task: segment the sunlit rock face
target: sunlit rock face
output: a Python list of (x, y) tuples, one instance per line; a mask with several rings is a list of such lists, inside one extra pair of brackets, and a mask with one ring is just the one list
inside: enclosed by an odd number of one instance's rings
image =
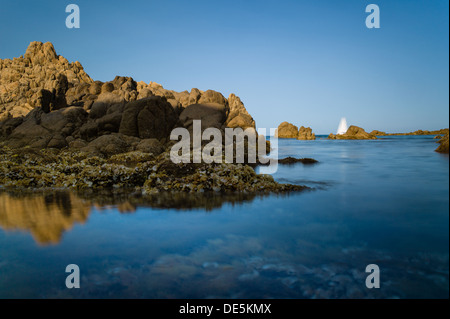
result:
[(195, 111), (195, 105), (216, 105), (215, 111), (207, 117), (217, 119), (212, 126), (222, 129), (229, 128), (256, 129), (255, 121), (246, 109), (240, 98), (233, 94), (226, 98), (219, 92), (194, 88), (189, 91), (178, 92), (166, 89), (156, 82), (137, 82), (131, 77), (117, 76), (110, 82), (93, 81), (87, 74), (79, 62), (70, 62), (62, 56), (57, 54), (52, 43), (32, 42), (26, 51), (25, 55), (18, 58), (0, 60), (0, 142), (12, 148), (22, 148), (28, 146), (34, 149), (58, 148), (84, 149), (98, 154), (98, 144), (104, 144), (105, 140), (95, 141), (102, 136), (117, 134), (112, 138), (106, 138), (106, 144), (114, 144), (106, 153), (116, 154), (135, 150), (139, 140), (153, 138), (164, 147), (168, 142), (170, 133), (173, 128), (190, 126), (186, 121), (186, 110), (190, 110), (188, 120), (206, 120), (202, 112)]
[(88, 85), (94, 81), (87, 75), (79, 62), (74, 62), (70, 63), (64, 57), (57, 55), (52, 43), (31, 42), (24, 56), (17, 58), (0, 60), (0, 121), (9, 118), (27, 115), (26, 114), (35, 107), (44, 107), (54, 109), (61, 108), (67, 106), (65, 95), (69, 88), (83, 84)]
[(27, 196), (13, 196), (0, 192), (0, 226), (3, 230), (10, 231), (17, 231), (17, 230), (30, 232), (37, 243), (44, 245), (57, 243), (61, 240), (63, 233), (69, 230), (77, 223), (83, 223), (87, 220), (90, 210), (90, 205), (72, 194), (67, 192), (55, 193), (46, 195), (38, 194)]
[(298, 127), (288, 122), (282, 122), (278, 127), (275, 133), (275, 136), (279, 138), (295, 138), (295, 140), (298, 136)]

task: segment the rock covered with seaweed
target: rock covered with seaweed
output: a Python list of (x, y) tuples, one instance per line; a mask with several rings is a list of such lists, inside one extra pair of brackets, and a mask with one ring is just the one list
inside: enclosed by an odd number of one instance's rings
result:
[(48, 188), (70, 188), (78, 190), (116, 188), (134, 189), (145, 194), (153, 194), (162, 191), (193, 192), (245, 192), (258, 193), (299, 191), (307, 188), (303, 186), (276, 183), (271, 175), (256, 174), (252, 167), (244, 164), (233, 164), (227, 163), (215, 164), (173, 163), (170, 158), (170, 152), (165, 152), (157, 156), (152, 154), (136, 151), (108, 156), (93, 156), (89, 153), (79, 151), (47, 149), (41, 150), (34, 150), (30, 148), (15, 150), (4, 147), (0, 153), (0, 185), (11, 188), (25, 188), (29, 189)]

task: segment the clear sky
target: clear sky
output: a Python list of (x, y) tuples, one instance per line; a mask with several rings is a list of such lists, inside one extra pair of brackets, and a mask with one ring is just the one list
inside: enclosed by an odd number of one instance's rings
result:
[[(109, 81), (117, 75), (131, 76), (137, 81), (155, 81), (170, 89), (181, 91), (196, 87), (203, 90), (211, 89), (222, 92), (227, 98), (230, 92), (239, 95), (259, 127), (276, 127), (283, 121), (311, 127), (318, 135), (335, 132), (341, 117), (346, 117), (349, 125), (358, 125), (369, 131), (376, 129), (392, 132), (401, 132), (422, 129), (436, 129), (449, 127), (449, 0), (347, 0), (267, 1), (261, 0), (191, 1), (121, 1), (77, 0), (15, 1), (0, 0), (0, 59), (22, 56), (31, 41), (54, 42), (57, 53), (72, 61), (79, 60), (93, 80)], [(81, 29), (67, 29), (65, 6), (71, 3), (79, 4), (81, 14)], [(366, 5), (374, 3), (380, 7), (381, 29), (369, 29), (365, 27)]]

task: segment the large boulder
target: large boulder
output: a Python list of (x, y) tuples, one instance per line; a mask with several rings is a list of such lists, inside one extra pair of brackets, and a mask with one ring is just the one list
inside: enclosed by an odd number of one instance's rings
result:
[(212, 90), (208, 90), (201, 94), (201, 95), (198, 101), (198, 104), (217, 103), (216, 104), (226, 105), (227, 104), (227, 100), (225, 99), (221, 93)]
[(66, 137), (71, 135), (83, 125), (88, 115), (82, 107), (68, 107), (63, 109), (47, 113), (39, 108), (35, 109), (26, 116), (17, 127), (15, 127), (9, 135), (6, 144), (13, 148), (19, 148), (27, 146), (39, 149), (48, 148), (62, 148), (67, 146)]
[(275, 137), (282, 138), (297, 138), (298, 136), (298, 130), (297, 126), (287, 122), (282, 122), (278, 127), (275, 133)]
[(160, 139), (168, 138), (172, 129), (178, 121), (178, 116), (170, 104), (165, 99), (158, 96), (153, 96), (151, 97), (131, 102), (125, 105), (122, 116), (119, 132), (125, 135), (138, 137), (143, 139), (152, 138)]
[(209, 128), (216, 128), (221, 129), (226, 119), (227, 113), (227, 109), (225, 105), (216, 103), (207, 103), (203, 104), (194, 104), (187, 107), (184, 110), (180, 115), (180, 122), (182, 126), (191, 130), (194, 120), (201, 120), (201, 126), (202, 130)]
[(97, 99), (93, 104), (90, 110), (89, 117), (93, 119), (97, 119), (103, 117), (108, 113), (112, 113), (117, 112), (121, 113), (125, 104), (125, 99), (119, 95), (110, 92), (106, 92), (100, 94)]
[(101, 136), (92, 141), (85, 147), (81, 148), (82, 151), (94, 154), (99, 155), (109, 156), (121, 153), (125, 153), (134, 148), (133, 144), (137, 144), (139, 139), (133, 139), (131, 140), (125, 136), (121, 134), (110, 134)]

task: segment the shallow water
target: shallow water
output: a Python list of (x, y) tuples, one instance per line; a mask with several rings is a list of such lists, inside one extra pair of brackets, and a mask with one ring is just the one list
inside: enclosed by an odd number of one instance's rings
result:
[[(217, 195), (188, 196), (164, 194), (151, 200), (114, 194), (78, 194), (56, 191), (31, 194), (0, 192), (0, 298), (337, 298), (449, 298), (449, 156), (435, 153), (436, 143), (432, 136), (399, 136), (370, 141), (331, 141), (324, 139), (313, 141), (279, 140), (279, 157), (312, 157), (320, 162), (314, 165), (297, 164), (280, 166), (274, 177), (278, 181), (308, 185), (315, 190), (285, 196)], [(65, 285), (67, 264), (78, 264), (81, 274), (81, 289), (67, 289)], [(380, 289), (368, 289), (365, 284), (366, 276), (365, 269), (368, 264), (377, 264), (380, 269)]]

